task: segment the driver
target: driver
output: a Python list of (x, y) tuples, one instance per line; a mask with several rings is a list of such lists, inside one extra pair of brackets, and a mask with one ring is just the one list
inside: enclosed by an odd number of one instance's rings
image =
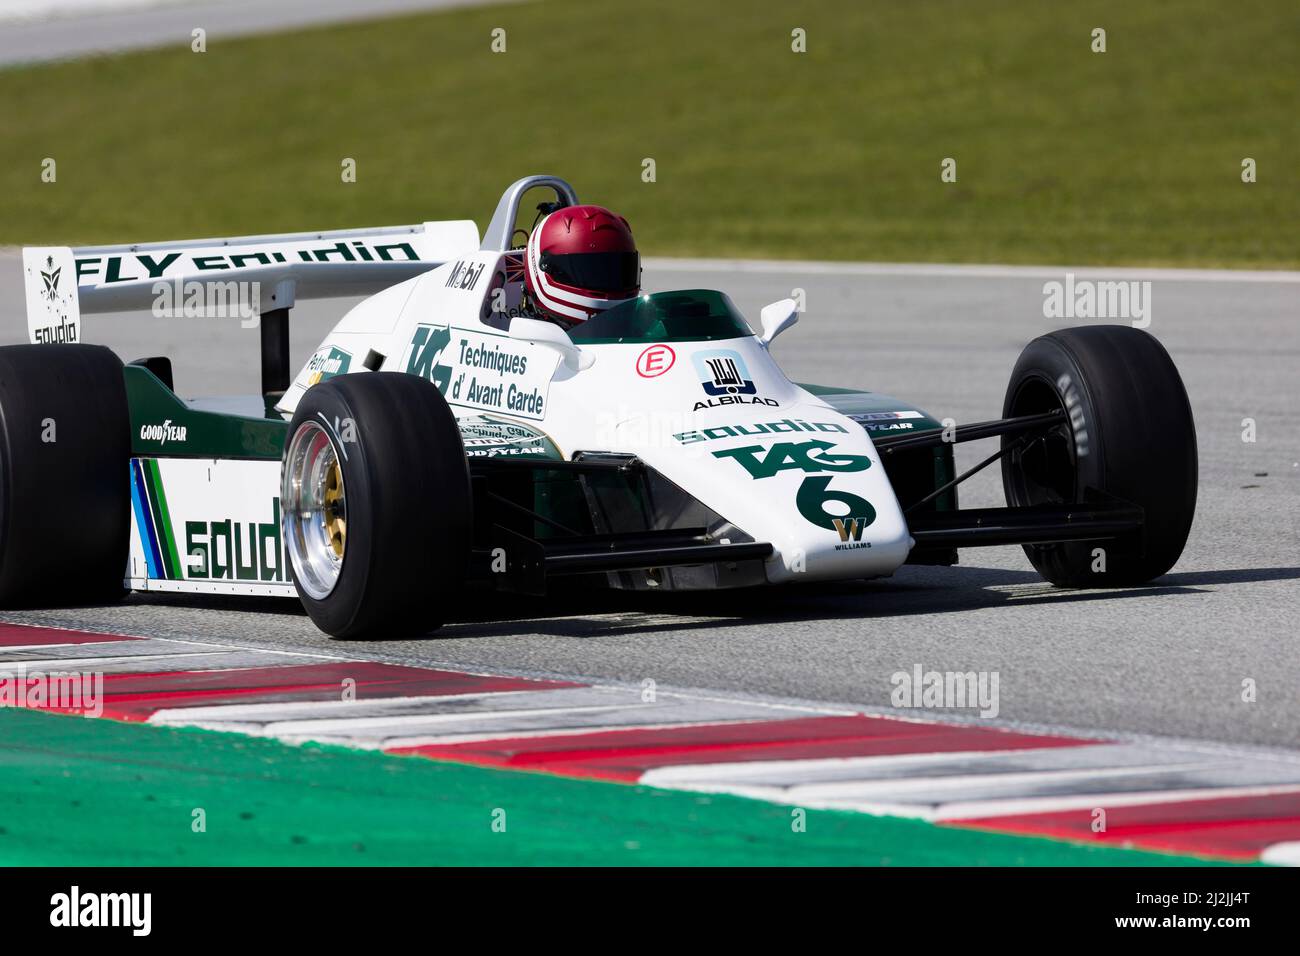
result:
[(640, 287), (640, 266), (639, 255), (627, 220), (603, 207), (594, 205), (576, 205), (553, 210), (534, 228), (527, 242), (525, 258), (525, 293), (529, 310), (541, 318), (556, 322), (567, 329), (637, 295)]

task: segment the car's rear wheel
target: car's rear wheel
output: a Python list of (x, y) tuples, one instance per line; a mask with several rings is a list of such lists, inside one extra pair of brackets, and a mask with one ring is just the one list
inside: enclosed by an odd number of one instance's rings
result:
[(124, 594), (130, 529), (130, 426), (122, 363), (111, 350), (99, 346), (60, 344), (0, 346), (0, 604), (6, 607), (87, 603), (119, 599)]
[(1002, 446), (1014, 448), (1002, 459), (1003, 485), (1009, 506), (1082, 503), (1098, 493), (1139, 505), (1145, 511), (1142, 533), (1114, 542), (1069, 542), (1025, 546), (1025, 552), (1038, 572), (1055, 585), (1075, 587), (1132, 585), (1146, 582), (1165, 574), (1180, 557), (1193, 520), (1198, 484), (1197, 444), (1191, 409), (1181, 378), (1164, 347), (1147, 332), (1127, 326), (1088, 326), (1057, 331), (1037, 338), (1024, 349), (1012, 373), (1003, 408), (1004, 418), (1061, 410), (1066, 420), (1045, 436), (1019, 448), (1015, 436), (1004, 437)]
[(359, 373), (338, 377), (310, 388), (300, 401), (291, 422), (283, 460), (281, 497), (285, 539), (296, 591), (314, 623), (331, 636), (356, 639), (401, 637), (432, 631), (442, 624), (459, 597), (468, 565), (472, 530), (472, 495), (466, 459), (458, 426), (438, 388), (420, 377), (393, 373)]

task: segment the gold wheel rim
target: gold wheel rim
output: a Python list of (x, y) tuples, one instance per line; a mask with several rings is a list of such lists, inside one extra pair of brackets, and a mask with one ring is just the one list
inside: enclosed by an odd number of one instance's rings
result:
[(329, 537), (329, 543), (336, 556), (341, 559), (344, 553), (346, 542), (346, 515), (341, 474), (338, 462), (334, 460), (327, 473), (323, 497), (327, 532)]

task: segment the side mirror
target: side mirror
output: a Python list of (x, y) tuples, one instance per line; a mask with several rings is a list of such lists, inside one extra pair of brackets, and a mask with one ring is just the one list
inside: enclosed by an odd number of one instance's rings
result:
[(510, 338), (551, 348), (559, 352), (566, 366), (575, 371), (585, 370), (595, 363), (595, 355), (590, 352), (585, 352), (575, 345), (564, 330), (553, 323), (537, 319), (517, 317), (511, 321), (508, 332)]
[(760, 317), (763, 331), (759, 339), (760, 343), (766, 348), (779, 334), (797, 323), (799, 315), (797, 302), (792, 297), (768, 304), (761, 310)]

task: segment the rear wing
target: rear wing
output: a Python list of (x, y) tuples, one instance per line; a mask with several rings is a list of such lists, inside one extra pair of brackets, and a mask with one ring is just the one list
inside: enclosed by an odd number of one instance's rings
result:
[(187, 314), (190, 306), (238, 317), (248, 325), (261, 325), (263, 388), (268, 394), (286, 389), (289, 383), (288, 310), (300, 299), (370, 295), (480, 248), (477, 226), (471, 220), (365, 229), (76, 248), (62, 247), (24, 248), (23, 261), (29, 338), (33, 343), (82, 342), (81, 314), (148, 309), (159, 315)]

